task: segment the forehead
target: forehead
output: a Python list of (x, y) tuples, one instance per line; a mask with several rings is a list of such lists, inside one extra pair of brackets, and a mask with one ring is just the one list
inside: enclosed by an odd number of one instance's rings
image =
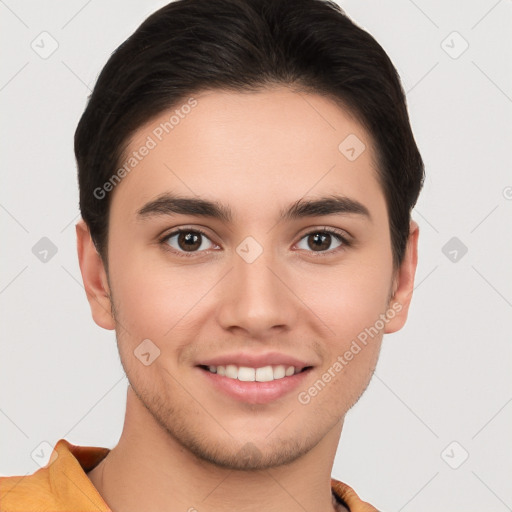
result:
[(131, 139), (119, 167), (125, 169), (122, 180), (113, 190), (112, 209), (119, 207), (133, 215), (147, 201), (166, 192), (205, 197), (230, 205), (233, 211), (251, 208), (260, 209), (264, 200), (270, 210), (275, 204), (276, 209), (303, 196), (341, 194), (373, 204), (373, 208), (383, 208), (384, 199), (378, 183), (373, 142), (360, 123), (346, 111), (327, 98), (316, 94), (294, 92), (287, 88), (278, 87), (258, 92), (206, 91), (188, 98), (158, 116), (139, 129)]

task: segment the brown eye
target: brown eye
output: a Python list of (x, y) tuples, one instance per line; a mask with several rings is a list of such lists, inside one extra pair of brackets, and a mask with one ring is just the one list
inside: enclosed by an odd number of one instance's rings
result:
[(177, 243), (180, 248), (186, 251), (193, 251), (199, 249), (201, 245), (201, 235), (193, 232), (182, 232), (178, 234)]
[[(341, 246), (347, 246), (349, 245), (346, 239), (339, 233), (328, 230), (321, 230), (317, 231), (313, 231), (307, 234), (302, 238), (300, 243), (305, 239), (307, 247), (300, 247), (298, 248), (316, 252), (329, 252), (333, 251)], [(334, 242), (338, 245), (331, 246)]]
[(165, 237), (161, 242), (170, 246), (175, 251), (178, 253), (188, 253), (201, 252), (210, 248), (208, 242), (213, 246), (213, 244), (205, 234), (199, 230), (178, 230)]
[(308, 241), (308, 246), (313, 250), (328, 250), (330, 246), (331, 242), (331, 234), (317, 233), (307, 237)]

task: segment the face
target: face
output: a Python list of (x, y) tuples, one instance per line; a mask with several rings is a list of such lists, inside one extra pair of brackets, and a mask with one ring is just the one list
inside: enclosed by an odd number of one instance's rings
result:
[(337, 425), (366, 388), (377, 361), (383, 333), (399, 329), (404, 322), (408, 303), (398, 273), (393, 271), (389, 220), (383, 192), (378, 182), (374, 148), (370, 136), (357, 121), (325, 97), (277, 88), (258, 93), (204, 92), (163, 114), (135, 132), (123, 161), (130, 169), (113, 191), (109, 221), (108, 286), (115, 317), (111, 326), (98, 305), (91, 302), (96, 322), (106, 328), (115, 327), (122, 364), (136, 396), (170, 436), (201, 459), (235, 469), (266, 468), (290, 462), (310, 451)]

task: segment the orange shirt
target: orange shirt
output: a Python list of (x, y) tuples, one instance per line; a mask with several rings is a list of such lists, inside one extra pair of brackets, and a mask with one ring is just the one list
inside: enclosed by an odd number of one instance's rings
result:
[[(95, 467), (109, 452), (108, 448), (85, 446), (76, 446), (64, 439), (60, 439), (56, 444), (47, 464), (32, 474), (21, 476), (0, 477), (0, 512), (111, 512), (108, 506), (85, 473)], [(350, 486), (331, 478), (332, 489), (339, 502), (343, 504), (352, 512), (379, 512), (374, 507), (362, 501)]]

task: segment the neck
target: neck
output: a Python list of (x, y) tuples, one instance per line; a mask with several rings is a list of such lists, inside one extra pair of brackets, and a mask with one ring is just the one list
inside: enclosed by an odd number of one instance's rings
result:
[(337, 423), (315, 448), (288, 465), (253, 471), (240, 471), (221, 467), (197, 457), (179, 443), (164, 430), (142, 404), (129, 385), (124, 427), (119, 443), (98, 466), (88, 473), (88, 477), (113, 512), (138, 512), (145, 509), (153, 512), (196, 511), (220, 512), (227, 510), (267, 512), (317, 510), (327, 512), (344, 509), (333, 505), (330, 479), (336, 449), (341, 432), (342, 422)]

